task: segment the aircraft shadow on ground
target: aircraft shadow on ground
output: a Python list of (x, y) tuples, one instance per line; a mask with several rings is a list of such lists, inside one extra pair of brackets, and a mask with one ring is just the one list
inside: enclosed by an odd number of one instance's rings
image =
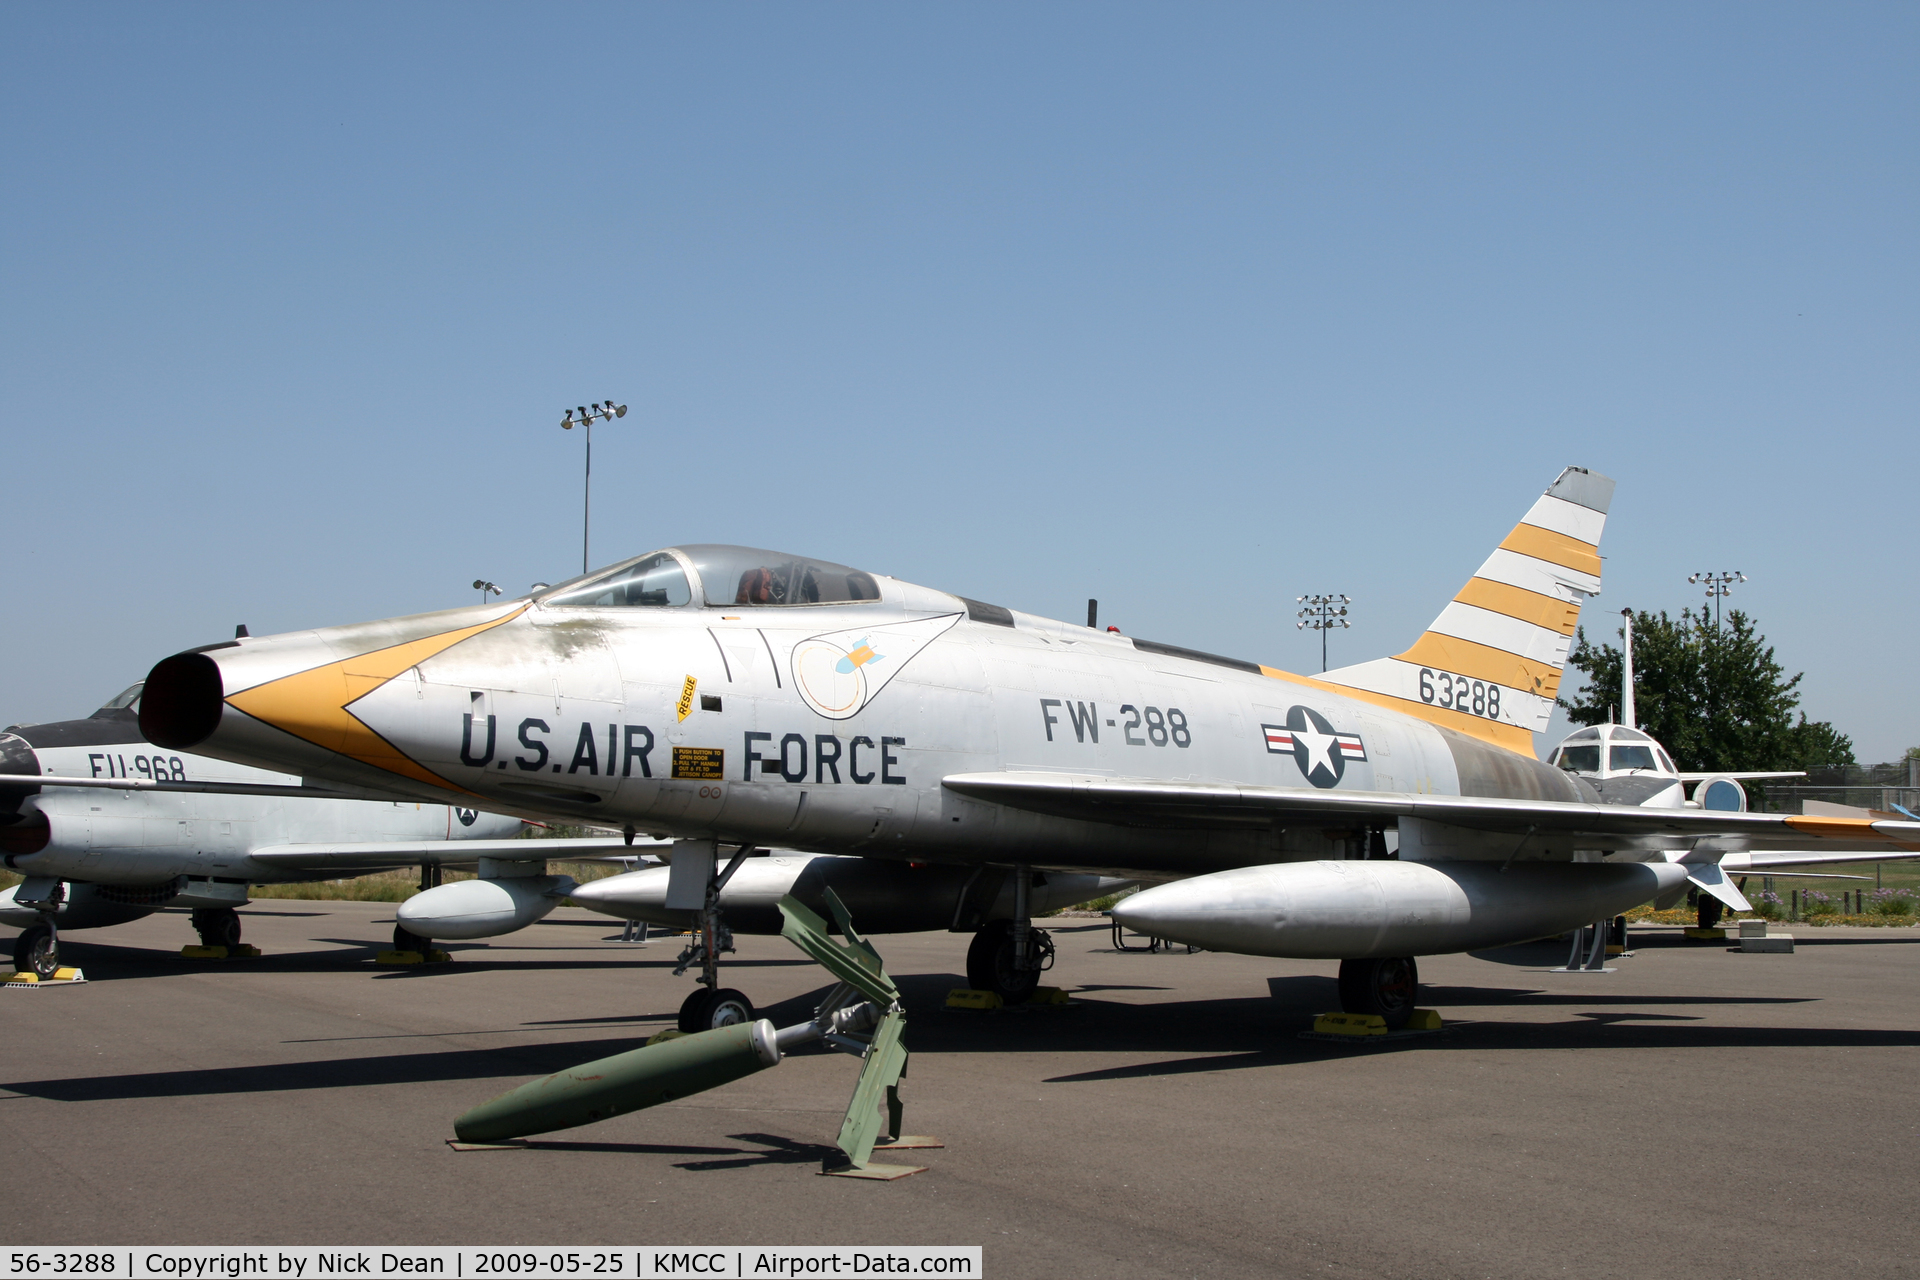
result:
[(824, 1158), (838, 1155), (838, 1148), (798, 1141), (785, 1136), (761, 1133), (741, 1133), (727, 1136), (737, 1142), (757, 1144), (759, 1148), (555, 1140), (537, 1138), (526, 1140), (523, 1149), (570, 1153), (583, 1152), (632, 1155), (655, 1155), (701, 1157), (677, 1162), (675, 1167), (696, 1172), (718, 1171), (769, 1165), (820, 1164)]
[[(1316, 1013), (1338, 1006), (1334, 980), (1316, 975), (1269, 979), (1270, 996), (1135, 1004), (1080, 997), (1073, 1005), (982, 1012), (944, 1010), (945, 994), (964, 980), (949, 974), (921, 974), (898, 979), (909, 1014), (909, 1044), (920, 1054), (1034, 1053), (1163, 1055), (1173, 1046), (1198, 1055), (1046, 1077), (1049, 1082), (1089, 1083), (1160, 1075), (1298, 1065), (1337, 1055), (1446, 1050), (1920, 1047), (1920, 1030), (1703, 1025), (1688, 1014), (1632, 1011), (1647, 1006), (1686, 1007), (1814, 1003), (1797, 997), (1662, 996), (1468, 987), (1429, 987), (1423, 995), (1440, 1008), (1575, 1006), (1580, 1012), (1553, 1020), (1454, 1021), (1446, 1033), (1363, 1047), (1297, 1039)], [(108, 1076), (5, 1082), (0, 1087), (17, 1094), (67, 1103), (457, 1081), (500, 1081), (542, 1075), (638, 1047), (643, 1038), (636, 1035), (476, 1049), (457, 1049)], [(779, 1026), (807, 1020), (828, 988), (823, 986), (758, 1011)], [(670, 1021), (671, 1014), (645, 1019), (621, 1010), (631, 1020)], [(530, 1029), (564, 1024), (528, 1023)]]
[[(228, 961), (188, 960), (165, 950), (62, 937), (63, 962), (83, 967), (92, 982), (144, 979), (195, 971), (364, 974), (389, 979), (532, 970), (595, 971), (613, 969), (672, 969), (676, 952), (606, 953), (598, 950), (581, 955), (572, 947), (490, 948), (484, 944), (438, 943), (457, 959), (449, 964), (400, 968), (372, 968), (372, 955), (391, 946), (390, 940), (320, 937), (310, 941), (331, 946), (324, 950), (271, 952), (251, 959)], [(723, 969), (803, 967), (814, 962), (798, 956), (790, 959), (724, 959)], [(528, 953), (546, 950), (575, 953), (567, 959), (523, 959)]]

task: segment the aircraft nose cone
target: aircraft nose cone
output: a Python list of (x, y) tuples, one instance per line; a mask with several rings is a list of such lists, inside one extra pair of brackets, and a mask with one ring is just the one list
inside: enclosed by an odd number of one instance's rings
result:
[(140, 726), (147, 739), (163, 747), (237, 757), (303, 774), (336, 766), (339, 756), (440, 789), (449, 785), (369, 725), (363, 717), (369, 696), (451, 647), (521, 616), (527, 605), (517, 603), (456, 610), (346, 627), (227, 642), (165, 658), (150, 671), (141, 699)]

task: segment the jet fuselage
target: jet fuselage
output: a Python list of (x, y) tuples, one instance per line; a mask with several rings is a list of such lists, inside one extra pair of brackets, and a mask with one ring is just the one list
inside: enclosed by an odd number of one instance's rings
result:
[[(1354, 791), (1592, 801), (1592, 790), (1563, 772), (1471, 735), (1478, 727), (1508, 724), (1496, 686), (1436, 671), (1427, 719), (1400, 711), (1392, 698), (1012, 611), (865, 573), (843, 603), (754, 603), (760, 568), (701, 585), (719, 551), (739, 563), (747, 548), (687, 549), (648, 556), (530, 600), (254, 640), (166, 660), (156, 668), (141, 722), (161, 741), (191, 742), (200, 752), (390, 794), (631, 826), (644, 833), (930, 861), (1023, 863), (1149, 876), (1181, 875), (1294, 858), (1365, 856), (1353, 823), (1233, 830), (1124, 826), (1049, 815), (971, 799), (941, 785), (949, 775), (1013, 770)], [(672, 556), (691, 583), (671, 590), (592, 596), (592, 585)]]

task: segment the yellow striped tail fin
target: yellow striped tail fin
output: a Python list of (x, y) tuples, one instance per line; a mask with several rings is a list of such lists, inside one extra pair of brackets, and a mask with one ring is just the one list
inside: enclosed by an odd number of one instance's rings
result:
[(1615, 485), (1613, 479), (1571, 466), (1564, 471), (1411, 648), (1401, 654), (1324, 673), (1323, 681), (1381, 695), (1396, 709), (1531, 756), (1532, 734), (1546, 730), (1583, 602), (1600, 590), (1601, 565), (1598, 546)]

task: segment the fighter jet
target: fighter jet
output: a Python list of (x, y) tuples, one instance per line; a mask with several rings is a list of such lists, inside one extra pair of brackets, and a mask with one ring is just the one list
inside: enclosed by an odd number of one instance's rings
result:
[[(282, 774), (157, 746), (142, 736), (136, 719), (143, 687), (137, 683), (86, 718), (0, 730), (0, 860), (25, 880), (0, 894), (0, 922), (21, 928), (12, 950), (16, 970), (49, 979), (60, 970), (60, 932), (120, 924), (165, 909), (187, 909), (203, 946), (233, 948), (242, 945), (238, 907), (247, 904), (250, 884), (319, 880), (420, 863), (433, 883), (444, 865), (481, 866), (483, 881), (444, 886), (472, 899), (518, 895), (526, 899), (513, 928), (551, 910), (573, 881), (544, 875), (544, 856), (604, 855), (622, 848), (619, 838), (537, 842), (509, 838), (522, 830), (523, 821), (444, 798), (359, 799)], [(425, 951), (428, 939), (397, 928), (396, 949)]]
[(1532, 735), (1546, 728), (1582, 605), (1600, 590), (1599, 541), (1615, 483), (1584, 468), (1565, 468), (1429, 628), (1403, 653), (1316, 676), (1053, 620), (826, 561), (738, 546), (688, 545), (654, 551), (512, 602), (238, 642), (163, 659), (151, 671), (139, 723), (155, 743), (373, 793), (628, 827), (675, 841), (666, 907), (714, 912), (723, 845), (735, 870), (757, 846), (868, 859), (877, 880), (917, 863), (965, 873), (926, 881), (951, 929), (970, 932), (968, 980), (1013, 1002), (1029, 996), (1053, 958), (1048, 934), (1030, 925), (1036, 880), (1058, 872), (1162, 882), (1117, 905), (1114, 918), (1145, 933), (1213, 949), (1338, 961), (1346, 1008), (1404, 1020), (1415, 1002), (1418, 957), (1541, 938), (1684, 892), (1728, 854), (1803, 847), (1877, 855), (1920, 844), (1920, 823), (1836, 820), (1634, 803), (1533, 755)]

